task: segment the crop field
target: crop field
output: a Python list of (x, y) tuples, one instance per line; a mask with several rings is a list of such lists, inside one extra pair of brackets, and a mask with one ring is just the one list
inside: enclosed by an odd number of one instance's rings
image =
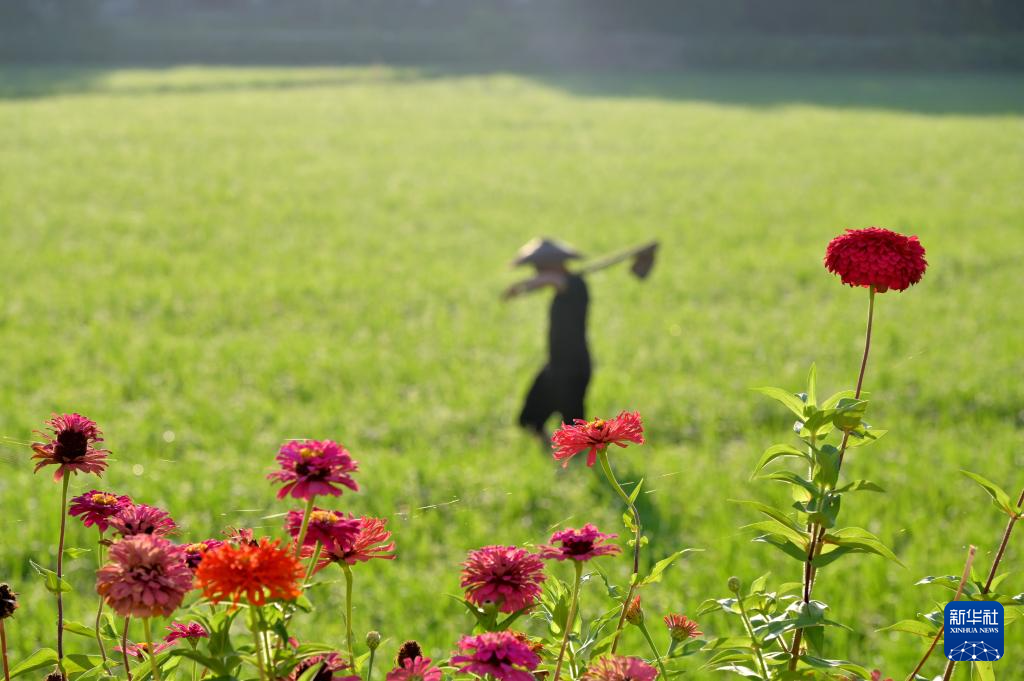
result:
[[(514, 424), (520, 401), (544, 355), (547, 293), (502, 303), (500, 291), (521, 274), (507, 267), (518, 246), (537, 234), (556, 235), (595, 257), (656, 237), (662, 247), (652, 276), (641, 283), (620, 267), (591, 276), (590, 337), (596, 365), (587, 411), (598, 417), (636, 408), (644, 417), (648, 445), (611, 452), (621, 479), (646, 479), (640, 505), (650, 539), (645, 564), (684, 546), (703, 549), (680, 560), (643, 599), (649, 614), (696, 611), (702, 600), (726, 597), (729, 576), (799, 582), (801, 565), (757, 542), (742, 526), (759, 519), (736, 499), (784, 499), (786, 487), (750, 478), (760, 454), (775, 442), (794, 442), (788, 412), (750, 388), (773, 384), (798, 392), (815, 361), (823, 394), (854, 386), (868, 296), (841, 284), (821, 266), (826, 242), (845, 228), (879, 225), (920, 236), (931, 264), (923, 282), (905, 292), (880, 295), (868, 377), (869, 421), (890, 434), (847, 459), (844, 477), (877, 481), (888, 493), (849, 496), (842, 521), (879, 534), (906, 566), (863, 555), (823, 569), (815, 593), (852, 632), (830, 635), (829, 652), (904, 679), (924, 647), (920, 640), (877, 630), (933, 608), (935, 593), (913, 584), (926, 575), (960, 574), (968, 544), (978, 545), (978, 571), (987, 571), (1006, 519), (959, 469), (973, 470), (1014, 491), (1024, 486), (1024, 303), (1024, 79), (1014, 76), (684, 74), (680, 75), (481, 74), (374, 68), (185, 68), (137, 70), (26, 68), (0, 69), (0, 578), (21, 592), (24, 605), (8, 628), (15, 659), (51, 643), (55, 607), (28, 562), (55, 563), (60, 487), (29, 464), (31, 434), (54, 411), (80, 411), (101, 423), (114, 460), (102, 480), (74, 477), (72, 494), (101, 486), (168, 509), (182, 526), (180, 541), (217, 536), (226, 526), (250, 526), (280, 535), (287, 504), (266, 477), (280, 442), (293, 437), (337, 438), (359, 463), (360, 493), (340, 497), (338, 509), (388, 517), (398, 559), (356, 570), (356, 632), (380, 629), (387, 657), (408, 637), (442, 658), (473, 622), (454, 598), (465, 551), (487, 544), (541, 544), (559, 526), (591, 521), (621, 533), (621, 504), (578, 458), (564, 471)], [(94, 611), (94, 552), (68, 561), (68, 617), (87, 622)], [(330, 594), (307, 626), (322, 638), (342, 637), (342, 588), (328, 583)], [(1024, 678), (1024, 625), (1010, 629), (1000, 678)], [(706, 635), (739, 634), (736, 621), (714, 614), (699, 619)], [(68, 545), (91, 548), (95, 533), (71, 522)], [(1014, 571), (1024, 553), (1023, 538), (1011, 543), (1005, 566)], [(583, 610), (603, 586), (594, 579), (583, 590)], [(1019, 572), (1004, 590), (1024, 592)]]

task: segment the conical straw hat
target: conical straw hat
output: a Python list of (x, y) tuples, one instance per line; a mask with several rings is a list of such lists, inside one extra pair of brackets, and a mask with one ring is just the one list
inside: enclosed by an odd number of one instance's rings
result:
[(552, 239), (539, 237), (532, 240), (520, 248), (515, 259), (512, 264), (516, 266), (527, 265), (542, 266), (559, 264), (571, 259), (577, 259), (583, 257), (580, 253), (567, 244)]

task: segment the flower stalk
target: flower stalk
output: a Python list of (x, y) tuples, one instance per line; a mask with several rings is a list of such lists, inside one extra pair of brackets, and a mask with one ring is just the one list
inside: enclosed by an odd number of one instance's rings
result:
[(666, 679), (670, 678), (664, 665), (663, 658), (658, 649), (649, 632), (645, 621), (641, 620), (637, 626), (640, 630), (652, 652), (661, 673), (661, 678)]
[(0, 658), (2, 658), (2, 665), (4, 677), (4, 681), (10, 681), (9, 663), (7, 649), (7, 643), (5, 627), (3, 619), (0, 619)]
[(149, 656), (151, 671), (154, 681), (161, 681), (160, 669), (157, 663), (157, 656), (154, 645), (151, 630), (151, 618), (147, 617), (143, 619), (143, 626), (146, 644), (147, 652)]
[(58, 664), (61, 670), (62, 677), (66, 678), (63, 669), (63, 600), (62, 596), (63, 566), (63, 558), (66, 528), (67, 508), (67, 499), (70, 476), (65, 474), (62, 479), (62, 487), (60, 513), (60, 525), (58, 545), (56, 574), (57, 582), (57, 608), (58, 612), (57, 631), (57, 650)]
[(345, 593), (346, 611), (346, 638), (349, 655), (349, 664), (352, 669), (355, 669), (355, 661), (353, 635), (352, 614), (353, 606), (352, 602), (353, 582), (353, 575), (350, 567), (346, 564), (341, 564), (345, 575), (346, 589)]
[(598, 459), (605, 475), (611, 485), (626, 504), (633, 518), (634, 530), (633, 553), (633, 563), (629, 589), (626, 597), (623, 602), (621, 612), (615, 633), (611, 649), (611, 655), (616, 653), (620, 637), (626, 621), (626, 613), (637, 587), (639, 571), (639, 559), (641, 543), (642, 529), (640, 516), (636, 506), (620, 485), (613, 472), (605, 450), (600, 450), (598, 454)]
[(123, 632), (121, 642), (121, 648), (126, 675), (128, 681), (132, 681), (132, 677), (129, 660), (128, 651), (128, 639), (131, 617), (127, 616), (124, 620)]
[(302, 524), (297, 539), (295, 553), (295, 558), (300, 558), (303, 545), (308, 530), (311, 517), (314, 506), (315, 496), (310, 496), (307, 502), (303, 515)]
[(574, 568), (575, 570), (573, 588), (567, 619), (565, 623), (562, 641), (556, 664), (554, 676), (554, 681), (559, 681), (563, 661), (576, 615), (579, 593), (582, 579), (583, 563), (579, 561), (574, 561)]

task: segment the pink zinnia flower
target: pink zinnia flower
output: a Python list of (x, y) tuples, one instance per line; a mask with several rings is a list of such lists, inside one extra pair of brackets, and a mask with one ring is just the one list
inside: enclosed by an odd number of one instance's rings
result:
[(855, 287), (873, 287), (880, 293), (891, 289), (902, 291), (919, 282), (922, 278), (927, 266), (924, 249), (916, 236), (907, 236), (884, 228), (871, 227), (863, 229), (847, 229), (845, 233), (836, 237), (828, 244), (824, 261), (826, 267), (830, 272), (840, 275), (842, 283)]
[(192, 573), (185, 564), (183, 550), (164, 538), (150, 535), (136, 535), (117, 542), (111, 546), (109, 554), (110, 562), (97, 572), (97, 591), (118, 615), (140, 617), (169, 616), (180, 606), (185, 595), (192, 587)]
[(125, 495), (118, 495), (94, 489), (84, 494), (71, 498), (69, 513), (72, 517), (80, 516), (85, 527), (96, 526), (100, 533), (104, 533), (109, 527), (109, 519), (123, 509), (131, 505), (132, 501), (130, 497)]
[(222, 546), (225, 542), (215, 539), (207, 539), (202, 541), (181, 546), (185, 552), (185, 560), (189, 568), (193, 570), (197, 569), (202, 560), (204, 554), (209, 551)]
[[(354, 565), (358, 562), (366, 562), (372, 559), (394, 560), (395, 543), (391, 539), (391, 532), (385, 529), (387, 519), (363, 516), (358, 519), (359, 525), (359, 532), (355, 539), (348, 548), (338, 545), (326, 547), (321, 560), (316, 568), (317, 572), (332, 563), (345, 563), (349, 565)], [(311, 554), (312, 550), (308, 546), (305, 550)]]
[(590, 666), (586, 672), (581, 678), (584, 681), (653, 681), (658, 675), (658, 670), (637, 657), (630, 657), (609, 656), (600, 659)]
[[(128, 656), (141, 659), (148, 657), (148, 644), (144, 642), (129, 644), (125, 650), (119, 645), (115, 646), (113, 650), (117, 652), (125, 652)], [(166, 643), (158, 643), (153, 646), (154, 654), (158, 654), (167, 649), (172, 647), (172, 644)]]
[(669, 630), (671, 638), (675, 641), (679, 642), (687, 640), (689, 638), (695, 638), (703, 634), (699, 629), (698, 623), (683, 615), (673, 613), (664, 617), (665, 624)]
[(96, 444), (103, 442), (102, 434), (96, 422), (76, 413), (53, 415), (45, 424), (50, 432), (34, 431), (46, 441), (30, 445), (34, 452), (32, 458), (37, 460), (34, 473), (48, 465), (57, 465), (53, 480), (60, 481), (66, 472), (74, 474), (80, 472), (101, 475), (107, 466), (106, 459), (110, 451), (97, 448)]
[(451, 663), (462, 671), (476, 674), (482, 677), (489, 674), (500, 681), (535, 681), (531, 672), (540, 664), (540, 657), (525, 643), (509, 631), (483, 633), (475, 636), (464, 636), (457, 645), (462, 650), (470, 653), (451, 657)]
[(109, 525), (124, 538), (137, 535), (148, 535), (163, 536), (171, 533), (177, 529), (177, 525), (167, 512), (162, 509), (144, 504), (132, 504), (121, 509), (109, 519)]
[[(315, 546), (318, 542), (330, 550), (334, 550), (339, 553), (350, 550), (359, 536), (361, 529), (361, 521), (336, 511), (326, 510), (314, 507), (310, 519), (304, 541), (304, 546)], [(304, 515), (304, 511), (290, 511), (287, 516), (286, 527), (292, 538), (297, 540), (300, 533)]]
[[(616, 538), (617, 534), (608, 534), (602, 533), (592, 524), (587, 523), (582, 529), (566, 529), (553, 533), (549, 541), (551, 545), (542, 546), (539, 554), (541, 558), (548, 559), (586, 561), (602, 555), (614, 555), (620, 553), (621, 549), (613, 544), (604, 544), (607, 540)], [(557, 543), (560, 547), (552, 546)]]
[(339, 654), (334, 652), (323, 655), (317, 655), (303, 659), (296, 666), (289, 677), (290, 681), (296, 681), (304, 672), (319, 664), (323, 664), (310, 681), (360, 681), (360, 677), (356, 675), (344, 676), (336, 673), (348, 668), (348, 665)]
[(624, 448), (627, 442), (644, 444), (642, 422), (639, 413), (622, 411), (616, 418), (608, 420), (598, 419), (590, 421), (576, 419), (572, 425), (563, 424), (552, 436), (552, 445), (554, 449), (554, 458), (563, 461), (563, 467), (567, 467), (570, 458), (588, 449), (587, 466), (592, 467), (596, 462), (598, 452), (603, 452), (611, 443)]
[(545, 579), (543, 562), (535, 555), (518, 547), (493, 545), (471, 551), (463, 565), (461, 585), (466, 591), (466, 599), (479, 606), (491, 603), (498, 604), (501, 612), (512, 613), (533, 605), (541, 593), (540, 585)]
[(227, 538), (228, 543), (237, 546), (245, 545), (254, 546), (258, 546), (258, 542), (255, 538), (253, 530), (249, 528), (238, 528), (228, 527), (224, 533)]
[(418, 656), (414, 658), (405, 658), (393, 669), (386, 674), (386, 681), (441, 681), (442, 675), (441, 670), (431, 665), (431, 659)]
[(341, 496), (343, 490), (336, 485), (342, 485), (358, 492), (358, 486), (349, 474), (357, 470), (357, 464), (346, 449), (334, 441), (294, 440), (282, 446), (276, 458), (282, 469), (268, 475), (269, 479), (285, 483), (278, 493), (278, 499), (290, 495), (295, 498), (308, 500), (321, 495)]
[(202, 638), (208, 638), (209, 634), (205, 628), (197, 622), (183, 623), (174, 622), (166, 628), (171, 632), (165, 637), (164, 641), (169, 644), (173, 643), (181, 639), (192, 641)]

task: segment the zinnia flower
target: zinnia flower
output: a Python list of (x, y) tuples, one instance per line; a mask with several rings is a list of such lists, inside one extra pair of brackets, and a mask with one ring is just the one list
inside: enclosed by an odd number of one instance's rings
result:
[(884, 292), (890, 289), (901, 291), (920, 281), (927, 267), (924, 249), (916, 236), (907, 236), (882, 228), (871, 227), (863, 229), (847, 229), (845, 233), (836, 237), (828, 244), (824, 261), (826, 267), (830, 272), (840, 275), (842, 283), (855, 287), (874, 287), (877, 292)]
[[(326, 510), (315, 507), (311, 514), (304, 541), (304, 546), (315, 546), (318, 542), (329, 549), (333, 548), (336, 552), (341, 553), (350, 549), (359, 536), (361, 529), (361, 521), (336, 511)], [(292, 538), (297, 540), (300, 533), (304, 515), (304, 511), (290, 511), (287, 516), (286, 527)]]
[(670, 633), (671, 638), (675, 641), (680, 642), (687, 640), (689, 638), (695, 638), (703, 634), (699, 629), (698, 623), (683, 615), (673, 613), (664, 617), (664, 621)]
[(185, 558), (187, 566), (194, 571), (200, 564), (205, 553), (224, 544), (224, 542), (216, 539), (207, 539), (200, 542), (184, 545), (182, 547), (185, 552)]
[(278, 499), (290, 495), (295, 498), (308, 500), (321, 495), (341, 496), (343, 490), (336, 485), (342, 485), (358, 492), (358, 486), (349, 474), (357, 470), (357, 464), (346, 449), (334, 441), (294, 440), (282, 446), (276, 458), (282, 469), (268, 475), (269, 479), (285, 483), (278, 493)]
[(104, 533), (109, 527), (109, 518), (132, 504), (131, 497), (124, 495), (118, 495), (93, 489), (89, 492), (75, 497), (71, 499), (69, 514), (73, 517), (81, 516), (84, 527), (96, 526), (100, 533)]
[(192, 587), (192, 574), (185, 564), (183, 550), (164, 538), (150, 535), (136, 535), (117, 542), (111, 546), (109, 554), (110, 562), (97, 572), (97, 591), (119, 615), (139, 617), (169, 616), (180, 606), (185, 595)]
[[(594, 525), (589, 523), (580, 529), (566, 529), (553, 533), (549, 541), (552, 545), (541, 546), (540, 557), (546, 559), (587, 561), (593, 558), (604, 555), (614, 555), (620, 553), (621, 549), (613, 544), (605, 544), (605, 540), (614, 539), (618, 535), (601, 533)], [(560, 547), (552, 546), (557, 543)]]
[(500, 681), (535, 681), (531, 672), (540, 664), (540, 657), (510, 631), (484, 633), (476, 636), (464, 636), (457, 645), (462, 650), (470, 653), (451, 657), (451, 663), (462, 671), (476, 674), (482, 677), (489, 674)]
[(95, 422), (77, 413), (52, 416), (46, 423), (50, 432), (34, 431), (46, 441), (32, 444), (34, 454), (32, 458), (37, 460), (34, 473), (48, 465), (57, 465), (53, 478), (56, 481), (60, 481), (65, 473), (93, 473), (100, 476), (107, 466), (106, 459), (110, 451), (97, 448), (96, 444), (103, 442), (102, 433)]
[(656, 669), (639, 658), (631, 657), (608, 656), (600, 659), (590, 666), (586, 672), (581, 678), (584, 681), (653, 681), (659, 673)]
[(471, 551), (463, 567), (461, 585), (466, 591), (466, 599), (479, 606), (491, 603), (498, 604), (501, 612), (512, 613), (533, 605), (541, 592), (540, 584), (545, 580), (543, 562), (535, 555), (518, 547), (493, 545)]
[(7, 619), (13, 616), (14, 612), (18, 607), (17, 595), (7, 583), (0, 583), (0, 620)]
[(310, 681), (360, 681), (360, 677), (356, 675), (342, 676), (335, 673), (348, 668), (348, 665), (339, 654), (334, 652), (323, 655), (316, 655), (301, 660), (296, 666), (289, 677), (290, 681), (296, 681), (304, 672), (319, 664), (323, 664)]
[(587, 466), (592, 467), (596, 462), (598, 452), (604, 452), (610, 444), (625, 448), (628, 442), (644, 444), (642, 422), (639, 413), (622, 411), (616, 418), (608, 420), (598, 419), (590, 421), (576, 419), (572, 425), (562, 424), (552, 437), (555, 459), (563, 461), (563, 467), (568, 467), (569, 459), (584, 450), (588, 450)]
[(263, 538), (257, 546), (225, 544), (205, 553), (196, 573), (197, 581), (205, 596), (215, 603), (230, 599), (235, 605), (244, 597), (251, 605), (262, 606), (270, 599), (292, 600), (301, 595), (300, 581), (304, 578), (303, 565), (289, 552), (279, 547), (280, 542)]
[(644, 615), (641, 604), (641, 595), (636, 595), (628, 605), (624, 614), (626, 621), (633, 625), (638, 626), (644, 622)]
[(109, 525), (124, 538), (137, 535), (148, 535), (163, 536), (171, 533), (177, 529), (177, 525), (167, 512), (162, 509), (144, 504), (132, 504), (121, 509), (109, 519)]
[(209, 634), (205, 628), (197, 622), (183, 623), (174, 622), (166, 628), (171, 632), (163, 639), (166, 643), (171, 644), (181, 639), (192, 641), (202, 638), (208, 638)]
[(246, 545), (257, 546), (259, 542), (255, 539), (253, 530), (249, 528), (238, 528), (228, 527), (224, 533), (227, 538), (227, 541), (235, 545)]
[[(148, 652), (149, 645), (145, 642), (141, 642), (128, 645), (126, 650), (119, 645), (114, 647), (114, 651), (127, 653), (128, 656), (141, 659), (148, 657)], [(173, 644), (164, 642), (153, 645), (154, 654), (158, 654), (172, 647)]]
[(414, 658), (405, 658), (393, 669), (386, 674), (386, 681), (440, 681), (442, 677), (441, 670), (431, 665), (431, 659), (418, 656)]
[[(386, 519), (362, 516), (359, 520), (359, 532), (355, 539), (348, 548), (340, 545), (326, 546), (316, 570), (320, 570), (332, 563), (345, 563), (350, 565), (375, 559), (393, 560), (395, 556), (393, 552), (395, 545), (391, 540), (391, 533), (385, 529)], [(306, 551), (311, 553), (312, 549), (307, 547)]]

